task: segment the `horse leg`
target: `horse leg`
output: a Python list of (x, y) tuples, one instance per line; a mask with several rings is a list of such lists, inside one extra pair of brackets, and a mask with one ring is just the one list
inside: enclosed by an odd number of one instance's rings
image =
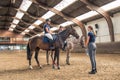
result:
[(70, 50), (68, 48), (66, 51), (66, 64), (69, 65), (70, 65), (69, 59), (70, 57)]
[(53, 70), (55, 67), (55, 63), (57, 56), (56, 50), (55, 50), (53, 62)]
[(33, 53), (33, 51), (31, 51), (30, 55), (28, 61), (29, 59), (29, 68), (32, 69), (33, 69), (32, 65), (31, 64), (31, 60)]
[(60, 69), (59, 60), (59, 55), (60, 51), (58, 47), (55, 51), (57, 58), (57, 68)]
[(42, 68), (42, 67), (39, 62), (38, 57), (39, 49), (36, 49), (35, 54), (35, 59), (37, 63), (38, 67)]
[(51, 51), (51, 57), (53, 63), (53, 51)]
[(47, 65), (49, 65), (49, 51), (47, 49), (46, 54)]

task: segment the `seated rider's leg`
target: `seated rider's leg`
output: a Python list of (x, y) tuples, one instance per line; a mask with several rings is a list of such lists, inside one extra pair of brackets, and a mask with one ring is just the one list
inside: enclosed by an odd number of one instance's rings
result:
[(49, 41), (50, 47), (49, 45), (50, 49), (51, 49), (55, 48), (53, 46), (53, 38), (51, 34), (49, 33), (45, 34), (45, 37), (46, 35), (49, 39)]
[(53, 40), (49, 39), (49, 47), (50, 49), (54, 49), (53, 42)]

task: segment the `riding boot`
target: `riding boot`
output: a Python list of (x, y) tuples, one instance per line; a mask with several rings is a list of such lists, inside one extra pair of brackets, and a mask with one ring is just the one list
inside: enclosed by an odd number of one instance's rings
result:
[(50, 49), (54, 49), (53, 42), (53, 40), (49, 40), (49, 47)]
[(97, 73), (97, 69), (92, 69), (89, 73), (89, 74), (93, 74)]

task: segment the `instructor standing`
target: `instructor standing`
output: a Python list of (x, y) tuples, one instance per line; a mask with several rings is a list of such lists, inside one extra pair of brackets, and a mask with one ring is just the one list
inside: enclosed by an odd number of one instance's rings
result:
[(95, 57), (96, 53), (96, 46), (95, 42), (96, 34), (93, 29), (92, 26), (88, 26), (88, 34), (87, 39), (85, 43), (85, 47), (88, 47), (88, 51), (91, 63), (92, 68), (90, 72), (89, 73), (89, 74), (93, 74), (97, 73), (96, 65), (96, 61)]

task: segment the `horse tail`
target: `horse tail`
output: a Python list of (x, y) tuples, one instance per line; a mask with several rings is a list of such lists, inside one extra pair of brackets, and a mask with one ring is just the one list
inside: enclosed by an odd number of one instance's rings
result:
[(30, 51), (29, 42), (27, 45), (27, 60), (31, 59), (30, 58)]

